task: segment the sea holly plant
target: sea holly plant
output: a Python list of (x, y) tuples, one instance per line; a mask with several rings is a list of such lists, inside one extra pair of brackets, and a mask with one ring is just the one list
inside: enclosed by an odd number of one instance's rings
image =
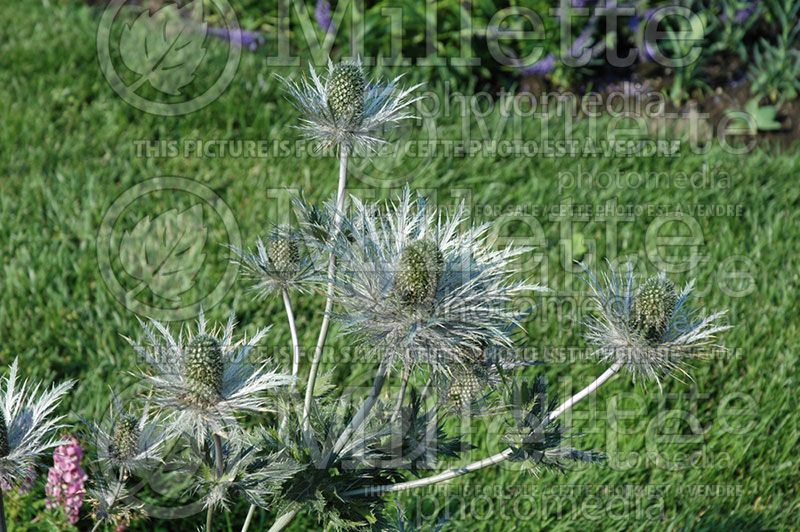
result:
[[(691, 302), (693, 282), (680, 289), (662, 273), (638, 282), (631, 266), (597, 275), (584, 266), (584, 277), (595, 311), (585, 326), (586, 340), (603, 371), (585, 388), (559, 401), (541, 378), (519, 370), (543, 363), (517, 356), (527, 337), (522, 327), (531, 312), (530, 299), (546, 288), (521, 275), (519, 264), (529, 248), (496, 245), (489, 224), (472, 225), (467, 207), (439, 208), (407, 187), (398, 196), (382, 202), (368, 202), (347, 193), (348, 157), (369, 157), (388, 128), (411, 116), (414, 90), (370, 79), (362, 65), (356, 61), (329, 66), (325, 76), (310, 70), (310, 80), (285, 80), (289, 94), (303, 116), (300, 128), (322, 148), (334, 148), (339, 158), (339, 183), (333, 199), (318, 205), (299, 197), (293, 201), (294, 222), (273, 227), (249, 249), (232, 249), (257, 302), (274, 297), (282, 301), (292, 342), (291, 357), (271, 361), (257, 346), (265, 343), (267, 328), (235, 341), (233, 319), (215, 328), (201, 315), (196, 327), (174, 331), (158, 321), (143, 322), (141, 334), (130, 340), (141, 361), (145, 403), (139, 410), (114, 405), (108, 426), (95, 427), (98, 460), (117, 473), (89, 489), (96, 525), (126, 525), (147, 513), (134, 496), (129, 477), (146, 475), (170, 452), (189, 465), (191, 491), (186, 494), (206, 510), (206, 531), (215, 530), (215, 517), (237, 499), (251, 505), (241, 528), (247, 531), (260, 508), (277, 516), (270, 530), (283, 530), (302, 512), (331, 529), (384, 529), (397, 525), (390, 494), (437, 484), (507, 462), (535, 473), (603, 460), (602, 452), (581, 448), (559, 418), (622, 371), (630, 373), (634, 380), (661, 383), (667, 376), (688, 377), (689, 363), (715, 348), (723, 313), (701, 315)], [(364, 394), (346, 392), (329, 374), (320, 374), (332, 320), (337, 322), (338, 345), (345, 343), (375, 373)], [(451, 429), (464, 414), (489, 416), (501, 422), (503, 450), (463, 464), (464, 452), (482, 452)], [(324, 299), (323, 312), (296, 319), (292, 297)], [(300, 325), (320, 329), (309, 366), (303, 367)], [(445, 461), (453, 466), (430, 474)]]
[(19, 366), (18, 359), (15, 359), (5, 377), (0, 384), (0, 531), (6, 531), (6, 522), (2, 492), (18, 486), (34, 476), (40, 460), (45, 451), (65, 443), (54, 435), (63, 425), (64, 416), (55, 415), (55, 411), (63, 397), (73, 385), (74, 381), (68, 381), (44, 390), (40, 384), (29, 383), (26, 379), (20, 382), (18, 376)]

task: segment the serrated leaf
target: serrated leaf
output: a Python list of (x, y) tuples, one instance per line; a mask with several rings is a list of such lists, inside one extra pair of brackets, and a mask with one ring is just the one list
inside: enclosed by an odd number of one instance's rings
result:
[(141, 77), (129, 87), (133, 90), (148, 80), (155, 89), (170, 95), (180, 95), (180, 89), (192, 82), (196, 71), (205, 54), (204, 44), (207, 31), (207, 23), (192, 23), (190, 17), (194, 13), (200, 13), (199, 20), (202, 20), (202, 2), (195, 0), (178, 9), (173, 3), (151, 14), (148, 10), (143, 11), (134, 22), (124, 27), (120, 38), (119, 49), (122, 60), (127, 67)]
[(176, 209), (171, 209), (152, 219), (148, 216), (139, 221), (133, 229), (124, 233), (120, 245), (120, 259), (123, 267), (127, 273), (148, 287), (156, 296), (173, 301), (191, 288), (197, 275), (205, 260), (205, 254), (201, 253), (207, 239), (207, 229), (203, 223), (203, 211), (202, 204), (197, 204), (181, 212)]

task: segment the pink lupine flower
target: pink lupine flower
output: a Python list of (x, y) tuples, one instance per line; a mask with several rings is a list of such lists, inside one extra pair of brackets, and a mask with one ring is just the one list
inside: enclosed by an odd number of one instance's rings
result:
[(47, 484), (45, 489), (47, 497), (46, 507), (50, 509), (63, 506), (71, 524), (75, 524), (78, 520), (85, 492), (84, 484), (88, 477), (79, 464), (83, 455), (83, 451), (76, 437), (68, 437), (66, 443), (56, 448), (53, 457), (54, 465), (49, 469)]

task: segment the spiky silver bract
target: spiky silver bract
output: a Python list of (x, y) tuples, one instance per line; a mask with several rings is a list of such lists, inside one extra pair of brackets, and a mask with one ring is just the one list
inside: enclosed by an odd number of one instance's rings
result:
[(264, 454), (258, 446), (259, 435), (263, 429), (259, 429), (252, 435), (245, 435), (234, 440), (226, 440), (222, 446), (222, 474), (219, 475), (214, 465), (216, 457), (210, 456), (200, 462), (196, 468), (198, 475), (192, 491), (201, 494), (205, 508), (220, 508), (227, 509), (234, 496), (242, 497), (250, 503), (260, 507), (267, 507), (267, 501), (279, 491), (282, 483), (303, 469), (303, 468), (280, 452)]
[[(380, 355), (400, 359), (407, 365), (425, 363), (448, 372), (455, 366), (469, 363), (476, 352), (495, 347), (507, 350), (512, 346), (511, 332), (518, 326), (519, 313), (511, 308), (513, 297), (542, 288), (517, 279), (513, 260), (528, 249), (510, 246), (496, 250), (492, 248), (488, 232), (489, 224), (463, 229), (467, 214), (463, 203), (448, 218), (428, 207), (425, 199), (415, 198), (407, 187), (395, 203), (368, 205), (352, 197), (354, 213), (343, 222), (349, 238), (338, 240), (335, 252), (340, 264), (336, 282), (336, 295), (345, 332), (357, 335), (370, 350)], [(407, 252), (414, 249), (412, 260)]]
[(301, 128), (307, 137), (319, 143), (323, 149), (339, 146), (359, 154), (374, 152), (384, 141), (380, 135), (387, 129), (406, 119), (413, 118), (409, 108), (419, 99), (410, 96), (421, 85), (416, 85), (407, 89), (398, 89), (399, 77), (387, 83), (367, 82), (361, 60), (354, 62), (346, 62), (335, 65), (329, 61), (327, 75), (319, 76), (314, 68), (310, 65), (310, 78), (299, 81), (283, 80), (295, 107), (302, 113)]
[(508, 391), (510, 394), (509, 403), (512, 409), (514, 423), (503, 439), (512, 451), (511, 461), (523, 462), (524, 468), (534, 475), (547, 468), (559, 471), (567, 467), (570, 462), (593, 462), (605, 460), (605, 456), (598, 452), (578, 450), (565, 444), (567, 439), (567, 430), (556, 420), (550, 420), (550, 413), (557, 403), (549, 398), (546, 380), (540, 377), (531, 383), (526, 381), (513, 382)]
[(632, 264), (628, 263), (624, 274), (611, 269), (599, 279), (584, 266), (585, 279), (590, 288), (597, 312), (587, 323), (587, 340), (595, 347), (600, 358), (607, 362), (621, 362), (636, 378), (653, 379), (660, 385), (661, 378), (679, 372), (688, 377), (683, 367), (688, 359), (700, 357), (716, 346), (716, 334), (730, 328), (719, 323), (724, 311), (705, 316), (692, 309), (688, 304), (694, 285), (693, 281), (687, 283), (680, 293), (675, 292), (671, 282), (662, 275), (650, 278), (637, 288)]
[(91, 436), (94, 440), (97, 451), (97, 459), (101, 467), (110, 467), (109, 478), (117, 478), (117, 472), (121, 472), (123, 477), (127, 477), (131, 472), (143, 471), (161, 461), (165, 443), (170, 437), (169, 431), (162, 428), (163, 421), (151, 415), (147, 406), (138, 414), (123, 406), (119, 398), (114, 396), (110, 406), (107, 422), (103, 424), (90, 423)]
[[(252, 359), (254, 348), (267, 332), (268, 328), (258, 331), (252, 339), (243, 338), (237, 341), (233, 339), (235, 319), (232, 314), (224, 328), (211, 330), (201, 312), (196, 330), (183, 329), (177, 337), (164, 325), (154, 319), (149, 323), (142, 323), (144, 342), (139, 343), (129, 340), (141, 358), (149, 367), (143, 376), (152, 387), (154, 393), (153, 402), (169, 413), (169, 418), (176, 430), (189, 433), (199, 442), (211, 433), (224, 434), (230, 432), (239, 433), (238, 414), (263, 412), (268, 411), (266, 391), (291, 384), (293, 377), (268, 368), (268, 361), (254, 363)], [(199, 388), (197, 376), (187, 370), (187, 363), (195, 354), (193, 343), (200, 337), (212, 337), (221, 352), (221, 377), (218, 390), (203, 386)], [(208, 371), (216, 371), (216, 361), (208, 359)], [(199, 366), (190, 366), (195, 371), (200, 371)]]
[(87, 490), (87, 499), (92, 508), (92, 515), (96, 523), (108, 523), (117, 530), (124, 529), (130, 526), (132, 522), (146, 517), (144, 503), (132, 495), (123, 481), (115, 479), (107, 483), (95, 481), (95, 486)]
[(0, 457), (0, 485), (15, 486), (25, 479), (32, 477), (39, 458), (45, 451), (62, 443), (61, 441), (52, 437), (53, 433), (63, 426), (63, 416), (52, 415), (60, 401), (75, 382), (70, 380), (43, 390), (39, 384), (29, 384), (27, 380), (18, 382), (18, 359), (15, 359), (9, 369), (9, 373), (0, 385), (0, 410), (5, 426), (4, 436), (5, 440), (4, 451)]
[(384, 443), (392, 430), (385, 419), (379, 419), (375, 411), (380, 405), (371, 411), (360, 428), (340, 451), (334, 452), (334, 443), (345, 427), (352, 411), (342, 411), (342, 401), (332, 396), (324, 396), (314, 403), (309, 414), (310, 432), (303, 429), (303, 416), (287, 401), (280, 409), (287, 422), (280, 430), (274, 429), (261, 431), (261, 446), (264, 451), (283, 454), (304, 469), (282, 483), (280, 491), (267, 501), (267, 508), (280, 514), (293, 509), (304, 509), (322, 526), (330, 530), (383, 529), (385, 501), (378, 497), (344, 497), (345, 492), (356, 487), (363, 487), (386, 482), (397, 482), (403, 478), (397, 467), (379, 467), (382, 462), (395, 462), (385, 454)]
[(318, 274), (319, 266), (314, 264), (313, 258), (303, 244), (302, 237), (298, 231), (286, 226), (282, 226), (273, 229), (265, 240), (258, 239), (255, 251), (246, 250), (233, 247), (231, 249), (235, 256), (235, 260), (243, 267), (244, 273), (252, 282), (251, 288), (262, 298), (284, 291), (308, 292), (319, 278)]

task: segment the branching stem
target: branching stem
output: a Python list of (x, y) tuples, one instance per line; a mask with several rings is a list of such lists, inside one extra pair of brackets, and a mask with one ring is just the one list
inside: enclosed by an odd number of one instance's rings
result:
[(292, 341), (292, 376), (296, 379), (292, 384), (293, 391), (296, 387), (296, 381), (299, 372), (300, 358), (300, 349), (296, 325), (295, 318), (291, 301), (288, 291), (285, 288), (282, 292), (283, 299)]
[[(513, 452), (509, 447), (503, 451), (491, 456), (464, 466), (453, 468), (433, 476), (401, 483), (361, 488), (345, 492), (341, 495), (351, 497), (358, 496), (377, 496), (382, 494), (402, 491), (431, 485), (458, 477), (503, 462), (512, 456)], [(571, 397), (548, 415), (548, 422), (553, 421), (593, 392), (619, 372), (622, 366), (621, 362), (616, 362), (589, 385)]]
[(376, 403), (385, 382), (390, 363), (385, 357), (379, 366), (375, 376), (372, 390), (359, 409), (354, 415), (347, 426), (340, 435), (326, 460), (329, 466), (332, 457), (339, 453), (348, 443), (354, 432), (358, 430), (364, 422), (372, 408)]

